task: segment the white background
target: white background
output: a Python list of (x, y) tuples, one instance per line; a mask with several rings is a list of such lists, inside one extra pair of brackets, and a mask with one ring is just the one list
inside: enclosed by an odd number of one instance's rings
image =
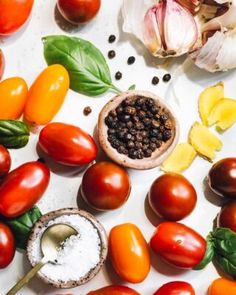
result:
[[(221, 80), (225, 81), (226, 95), (230, 97), (236, 96), (235, 85), (236, 77), (235, 72), (216, 74), (209, 74), (191, 65), (184, 74), (179, 74), (179, 78), (174, 84), (175, 91), (180, 103), (178, 105), (168, 89), (168, 84), (161, 82), (157, 87), (151, 84), (152, 77), (156, 75), (161, 78), (166, 71), (162, 68), (158, 68), (158, 60), (150, 56), (141, 44), (129, 35), (122, 33), (122, 20), (120, 11), (122, 0), (103, 0), (100, 12), (96, 19), (88, 25), (67, 33), (90, 40), (106, 55), (109, 49), (115, 49), (117, 54), (116, 58), (108, 61), (113, 76), (118, 69), (123, 73), (123, 79), (116, 84), (125, 91), (131, 84), (136, 84), (138, 89), (152, 91), (168, 101), (175, 110), (181, 124), (181, 141), (186, 140), (188, 130), (194, 121), (198, 120), (197, 101), (198, 95), (203, 88)], [(54, 13), (56, 1), (52, 0), (36, 0), (30, 22), (22, 31), (13, 38), (2, 40), (0, 44), (5, 54), (7, 65), (4, 77), (19, 76), (25, 78), (29, 85), (46, 66), (43, 56), (42, 36), (53, 34), (67, 34), (58, 25), (55, 20)], [(157, 168), (149, 171), (129, 171), (132, 181), (132, 191), (128, 202), (122, 209), (105, 213), (96, 213), (97, 218), (103, 223), (107, 231), (116, 224), (127, 222), (135, 223), (142, 231), (148, 242), (158, 221), (145, 202), (146, 195), (152, 182), (161, 172)], [(197, 295), (204, 295), (209, 285), (213, 279), (219, 276), (212, 264), (202, 271), (180, 270), (166, 265), (152, 254), (152, 268), (150, 273), (143, 283), (131, 286), (144, 295), (151, 294), (164, 283), (173, 280), (186, 280), (194, 286)], [(213, 221), (220, 208), (220, 200), (211, 193), (204, 194), (204, 179), (212, 164), (198, 157), (185, 174), (195, 187), (198, 194), (198, 201), (197, 206), (193, 213), (182, 222), (192, 227), (205, 236), (211, 230)], [(113, 93), (108, 93), (96, 98), (91, 98), (69, 91), (63, 107), (54, 120), (74, 124), (93, 134), (99, 112), (104, 104), (112, 97)], [(65, 207), (77, 206), (77, 195), (82, 175), (58, 170), (52, 174), (49, 187), (39, 204), (43, 213)], [(0, 271), (0, 294), (4, 295), (9, 288), (24, 274), (31, 268), (24, 253), (17, 252), (11, 265), (7, 268)], [(122, 283), (116, 275), (108, 262), (96, 278), (85, 285), (68, 292), (71, 294), (84, 295), (89, 291), (113, 283)], [(25, 148), (11, 152), (14, 168), (25, 162), (39, 159), (36, 151), (37, 135), (31, 135), (30, 142)], [(22, 295), (45, 294), (69, 294), (66, 290), (56, 290), (49, 287), (36, 278), (23, 290), (18, 293)], [(222, 151), (217, 154), (217, 160), (227, 156), (235, 156), (236, 143), (235, 126), (220, 136), (224, 144)], [(136, 55), (136, 64), (127, 67), (126, 59), (131, 55)], [(110, 34), (114, 34), (119, 38), (115, 44), (108, 44), (107, 39)], [(86, 118), (83, 114), (83, 107), (90, 105), (93, 113)], [(171, 73), (177, 64), (172, 63)], [(178, 63), (184, 61), (179, 58)]]

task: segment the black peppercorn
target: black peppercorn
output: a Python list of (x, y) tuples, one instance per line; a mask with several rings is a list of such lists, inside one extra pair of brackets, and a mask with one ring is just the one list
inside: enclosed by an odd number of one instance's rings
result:
[(165, 74), (163, 77), (163, 81), (165, 82), (169, 82), (171, 79), (171, 75), (169, 74)]
[(166, 114), (162, 114), (160, 117), (160, 121), (163, 123), (165, 123), (169, 118)]
[(133, 141), (128, 141), (127, 145), (129, 149), (130, 148), (134, 148), (135, 144)]
[(114, 50), (110, 50), (108, 53), (108, 55), (109, 59), (113, 59), (116, 55), (116, 54)]
[(128, 114), (132, 115), (136, 114), (136, 109), (134, 107), (128, 106), (124, 108), (126, 109), (124, 110), (126, 114)]
[(127, 64), (130, 65), (134, 63), (135, 61), (135, 57), (134, 56), (130, 56), (127, 61)]
[(172, 135), (172, 132), (169, 130), (165, 130), (163, 133), (163, 140), (166, 141), (170, 139)]
[(123, 122), (127, 122), (130, 121), (130, 115), (126, 114), (124, 114), (120, 116), (120, 120)]
[(159, 82), (159, 78), (156, 76), (155, 75), (152, 79), (152, 83), (153, 85), (157, 85)]
[(85, 116), (88, 116), (92, 111), (91, 107), (88, 106), (84, 108), (83, 113)]
[(122, 114), (123, 112), (123, 108), (120, 106), (119, 105), (116, 109), (116, 113), (118, 114)]
[(120, 80), (122, 78), (122, 74), (119, 70), (117, 73), (116, 71), (115, 78), (116, 80)]
[(116, 36), (114, 35), (110, 35), (108, 39), (108, 42), (111, 43), (115, 42), (116, 38)]

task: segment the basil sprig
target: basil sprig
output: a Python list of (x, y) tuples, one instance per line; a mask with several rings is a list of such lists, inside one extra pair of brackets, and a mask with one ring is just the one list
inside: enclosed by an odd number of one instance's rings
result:
[(112, 82), (110, 70), (103, 55), (98, 48), (97, 48), (90, 42), (80, 38), (61, 35), (57, 35), (53, 36), (48, 36), (43, 38), (44, 50), (44, 56), (48, 65), (57, 64), (63, 65), (68, 71), (70, 78), (70, 88), (75, 91), (90, 96), (95, 96), (103, 94), (110, 89), (116, 92), (121, 92)]
[(236, 233), (231, 230), (227, 228), (217, 228), (208, 235), (207, 242), (207, 248), (205, 256), (199, 265), (195, 268), (196, 270), (203, 269), (208, 263), (212, 261), (216, 263), (221, 269), (222, 271), (236, 279)]
[(24, 249), (26, 249), (27, 243), (30, 233), (31, 230), (34, 225), (42, 215), (38, 207), (35, 206), (30, 210), (26, 213), (16, 218), (10, 219), (4, 219), (3, 221), (7, 224), (8, 224), (12, 231), (14, 235), (16, 243), (17, 248)]
[(0, 120), (0, 144), (1, 144), (8, 148), (15, 148), (15, 149), (23, 147), (28, 143), (29, 137), (29, 129), (27, 125), (23, 122), (15, 120)]

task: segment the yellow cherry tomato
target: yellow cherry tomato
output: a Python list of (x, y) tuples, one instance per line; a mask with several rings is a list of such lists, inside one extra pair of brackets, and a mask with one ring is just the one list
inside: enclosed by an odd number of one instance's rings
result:
[(69, 76), (67, 70), (61, 65), (54, 64), (48, 67), (44, 70), (41, 73), (36, 79), (30, 88), (24, 113), (25, 117), (28, 122), (33, 123), (39, 125), (44, 125), (50, 122), (59, 110), (63, 103), (66, 95), (69, 88)]
[(17, 77), (13, 77), (2, 81), (0, 84), (0, 119), (16, 119), (20, 117), (23, 112), (27, 97), (28, 92), (28, 88), (26, 82), (21, 78)]
[(210, 286), (208, 290), (208, 295), (235, 295), (236, 293), (236, 282), (228, 279), (223, 278), (219, 278), (215, 280), (214, 280)]
[(137, 226), (133, 224), (127, 223), (113, 227), (110, 233), (109, 238), (109, 251), (112, 263), (113, 266), (117, 273), (122, 279), (131, 283), (139, 283), (143, 281), (147, 276), (150, 270), (150, 254), (148, 245), (141, 232)]

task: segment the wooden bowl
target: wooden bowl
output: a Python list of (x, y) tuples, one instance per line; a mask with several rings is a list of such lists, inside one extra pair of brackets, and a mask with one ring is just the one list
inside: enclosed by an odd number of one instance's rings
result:
[[(98, 123), (97, 127), (98, 135), (99, 142), (101, 147), (108, 157), (117, 163), (125, 167), (134, 169), (143, 170), (150, 169), (160, 165), (169, 155), (173, 150), (178, 143), (179, 133), (179, 124), (177, 119), (170, 107), (163, 101), (159, 97), (152, 93), (145, 91), (127, 91), (116, 96), (107, 103), (102, 110), (99, 115)], [(162, 108), (164, 112), (168, 114), (173, 126), (173, 134), (171, 138), (167, 141), (162, 144), (160, 148), (156, 149), (149, 158), (137, 159), (130, 159), (127, 155), (121, 154), (115, 149), (113, 148), (108, 140), (107, 132), (108, 128), (105, 123), (105, 119), (110, 111), (114, 109), (124, 100), (128, 98), (131, 99), (133, 98), (136, 99), (138, 95), (145, 98), (151, 98), (155, 100), (157, 105)]]
[(99, 263), (92, 269), (83, 277), (78, 280), (74, 281), (74, 280), (64, 282), (60, 281), (56, 281), (49, 278), (41, 272), (38, 273), (38, 277), (48, 284), (52, 285), (53, 287), (65, 289), (72, 288), (79, 286), (86, 283), (92, 279), (93, 277), (97, 275), (105, 261), (107, 254), (108, 249), (107, 244), (107, 238), (105, 230), (101, 223), (92, 215), (85, 211), (73, 208), (65, 208), (67, 209), (62, 209), (55, 211), (50, 212), (44, 215), (37, 221), (32, 230), (28, 241), (27, 250), (27, 256), (32, 267), (34, 267), (36, 263), (35, 262), (32, 255), (32, 246), (34, 242), (42, 230), (42, 228), (47, 226), (48, 222), (60, 216), (65, 215), (73, 215), (71, 214), (79, 215), (85, 218), (92, 223), (92, 224), (98, 231), (100, 238), (101, 242), (101, 246), (100, 259)]

